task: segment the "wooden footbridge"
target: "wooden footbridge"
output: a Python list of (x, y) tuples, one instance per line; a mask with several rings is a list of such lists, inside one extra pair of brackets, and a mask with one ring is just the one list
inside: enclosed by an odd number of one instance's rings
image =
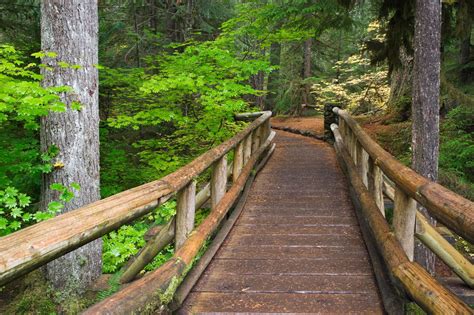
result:
[[(431, 314), (473, 314), (473, 310), (451, 291), (413, 260), (415, 237), (437, 255), (471, 289), (474, 284), (474, 269), (472, 264), (438, 233), (417, 209), (418, 205), (424, 206), (440, 223), (468, 241), (474, 241), (474, 203), (417, 174), (397, 161), (373, 141), (345, 111), (334, 107), (334, 112), (326, 111), (327, 138), (333, 135), (334, 146), (327, 142), (282, 131), (271, 131), (269, 111), (247, 116), (256, 118), (247, 128), (226, 142), (207, 152), (188, 165), (161, 179), (135, 188), (22, 230), (0, 239), (0, 286), (52, 260), (152, 211), (170, 199), (177, 200), (176, 216), (152, 236), (145, 247), (124, 269), (121, 280), (124, 284), (117, 293), (86, 310), (84, 314), (232, 313), (404, 314), (404, 307), (410, 300)], [(175, 247), (174, 257), (156, 270), (143, 275), (141, 271), (163, 247), (174, 241)], [(195, 213), (208, 204), (211, 212), (199, 225), (195, 226)], [(384, 198), (393, 200), (393, 223), (386, 222)], [(195, 180), (208, 169), (212, 170), (209, 183), (197, 185)]]

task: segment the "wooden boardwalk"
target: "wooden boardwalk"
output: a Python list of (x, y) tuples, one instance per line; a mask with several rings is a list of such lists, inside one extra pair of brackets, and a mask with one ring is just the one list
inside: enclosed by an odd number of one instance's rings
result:
[(337, 163), (335, 153), (331, 146), (324, 142), (284, 132), (278, 132), (276, 141), (277, 149), (267, 165), (257, 177), (242, 213), (226, 240), (188, 297), (179, 313), (291, 313), (380, 314), (384, 312), (369, 259), (349, 195), (347, 182)]

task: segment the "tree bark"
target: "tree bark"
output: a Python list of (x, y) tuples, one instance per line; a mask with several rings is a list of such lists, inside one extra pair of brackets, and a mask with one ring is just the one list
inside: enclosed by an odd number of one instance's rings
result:
[[(465, 65), (470, 62), (471, 52), (470, 42), (471, 40), (471, 32), (473, 21), (472, 14), (474, 14), (474, 8), (471, 8), (468, 0), (459, 1), (459, 8), (457, 18), (457, 27), (460, 39), (459, 44), (459, 61), (461, 65)], [(466, 68), (462, 68), (460, 72), (460, 80), (464, 83), (468, 83), (470, 79), (473, 69)]]
[[(44, 152), (54, 145), (59, 148), (59, 153), (55, 158), (55, 169), (49, 174), (43, 175), (42, 196), (43, 206), (58, 198), (58, 192), (49, 188), (52, 183), (60, 183), (69, 188), (74, 181), (82, 187), (71, 201), (66, 203), (62, 212), (67, 212), (100, 199), (99, 182), (99, 122), (98, 99), (98, 71), (96, 67), (98, 63), (98, 7), (97, 0), (42, 0), (41, 13), (42, 51), (58, 53), (56, 58), (44, 58), (43, 62), (49, 66), (52, 70), (42, 70), (44, 86), (70, 86), (72, 91), (61, 95), (62, 101), (68, 105), (65, 113), (51, 113), (41, 121), (41, 147)], [(46, 268), (47, 277), (55, 287), (69, 293), (80, 293), (101, 274), (102, 240), (98, 239), (49, 263)], [(58, 66), (59, 61), (81, 66), (80, 70)], [(77, 101), (82, 105), (80, 110), (71, 110), (71, 104)]]
[[(312, 65), (312, 38), (310, 38), (305, 41), (304, 46), (304, 58), (303, 75), (303, 79), (307, 79), (307, 78), (311, 77), (312, 73), (311, 69)], [(308, 106), (311, 102), (311, 97), (310, 90), (311, 92), (311, 87), (309, 83), (304, 83), (303, 103)]]
[[(414, 49), (413, 93), (412, 106), (412, 149), (413, 155), (412, 166), (415, 171), (433, 181), (437, 181), (438, 171), (439, 139), (439, 107), (440, 85), (440, 62), (441, 32), (441, 2), (437, 0), (416, 0)], [(425, 267), (429, 272), (434, 273), (435, 256), (418, 241), (415, 250), (415, 260)], [(419, 210), (428, 215), (427, 210), (423, 208)], [(434, 224), (434, 218), (429, 220)]]
[(412, 95), (413, 79), (413, 56), (410, 56), (405, 48), (401, 45), (400, 50), (400, 65), (392, 70), (390, 77), (390, 93), (388, 103), (389, 110), (393, 117), (392, 119), (396, 121), (407, 121), (410, 117), (410, 96)]
[[(264, 110), (274, 110), (276, 106), (277, 95), (278, 93), (279, 69), (274, 69), (268, 76), (268, 94), (265, 99), (265, 106)], [(270, 62), (271, 66), (279, 67), (280, 65), (281, 43), (272, 43), (270, 47)]]

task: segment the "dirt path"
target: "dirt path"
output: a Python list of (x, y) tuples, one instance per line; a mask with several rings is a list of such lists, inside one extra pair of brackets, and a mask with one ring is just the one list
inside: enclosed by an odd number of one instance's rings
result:
[(288, 127), (300, 130), (310, 131), (316, 133), (317, 135), (324, 136), (324, 121), (322, 116), (316, 116), (314, 117), (279, 117), (271, 119), (271, 125), (278, 127)]

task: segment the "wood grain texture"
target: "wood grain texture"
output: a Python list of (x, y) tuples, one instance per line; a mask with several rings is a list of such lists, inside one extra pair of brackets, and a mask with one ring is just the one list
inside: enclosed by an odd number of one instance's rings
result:
[(412, 297), (423, 309), (429, 313), (438, 314), (472, 314), (472, 309), (463, 302), (450, 291), (442, 286), (437, 280), (432, 277), (420, 266), (416, 263), (409, 261), (403, 249), (398, 241), (390, 230), (387, 222), (380, 212), (373, 198), (366, 188), (359, 175), (357, 168), (345, 147), (337, 126), (334, 123), (332, 128), (336, 139), (335, 145), (336, 151), (343, 167), (351, 183), (351, 187), (357, 196), (365, 223), (369, 226), (379, 252), (382, 256), (389, 272), (403, 291)]
[[(388, 178), (400, 187), (412, 198), (428, 209), (431, 215), (458, 234), (471, 242), (474, 242), (474, 202), (470, 201), (442, 186), (418, 174), (413, 170), (405, 166), (386, 151), (369, 136), (346, 111), (335, 108), (335, 112), (344, 120), (347, 128), (351, 130), (364, 149)], [(353, 139), (347, 136), (348, 150), (352, 151), (352, 145)]]
[(189, 269), (195, 258), (208, 238), (215, 232), (236, 200), (243, 189), (253, 169), (262, 153), (268, 148), (273, 140), (275, 134), (272, 133), (257, 151), (253, 153), (248, 163), (243, 169), (241, 174), (238, 179), (230, 188), (210, 214), (204, 220), (190, 235), (186, 240), (182, 247), (176, 250), (172, 258), (165, 264), (132, 283), (110, 297), (93, 306), (84, 312), (84, 314), (122, 314), (158, 312), (171, 296), (175, 292), (177, 284), (181, 282), (183, 277)]
[(162, 199), (167, 199), (173, 194), (188, 184), (209, 167), (232, 149), (255, 129), (271, 117), (271, 112), (265, 112), (245, 129), (227, 141), (203, 154), (187, 165), (159, 180), (142, 185), (61, 215), (49, 220), (41, 222), (4, 237), (0, 238), (0, 286), (60, 256), (94, 240), (115, 229), (144, 215), (155, 209)]
[(195, 313), (243, 312), (280, 313), (349, 313), (382, 314), (383, 308), (366, 250), (348, 194), (347, 184), (337, 164), (333, 149), (324, 142), (284, 132), (278, 132), (275, 152), (265, 167), (257, 176), (243, 211), (232, 230), (185, 302), (180, 312), (184, 314)]

